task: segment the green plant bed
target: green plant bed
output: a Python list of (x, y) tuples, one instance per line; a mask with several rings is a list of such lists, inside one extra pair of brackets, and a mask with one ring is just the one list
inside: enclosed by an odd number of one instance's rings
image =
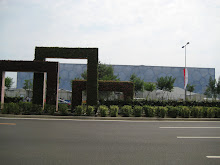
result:
[(142, 116), (143, 108), (142, 106), (134, 106), (133, 111), (134, 116), (137, 117), (141, 117)]
[(124, 105), (121, 109), (121, 114), (123, 117), (127, 117), (131, 116), (132, 112), (132, 107), (128, 105)]
[(115, 105), (111, 105), (110, 108), (110, 116), (113, 117), (117, 117), (118, 115), (119, 107)]
[(108, 109), (109, 110), (107, 106), (101, 105), (100, 107), (99, 105), (99, 110), (101, 117), (106, 117), (108, 113)]

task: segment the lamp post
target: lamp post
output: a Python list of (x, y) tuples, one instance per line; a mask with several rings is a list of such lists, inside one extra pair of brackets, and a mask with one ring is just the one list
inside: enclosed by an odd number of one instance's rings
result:
[[(190, 43), (188, 42), (187, 41), (186, 45), (182, 46), (182, 48), (185, 48), (185, 74), (186, 72), (186, 46)], [(186, 100), (186, 90), (187, 90), (185, 86), (185, 102)], [(186, 84), (185, 78), (184, 76), (184, 83), (185, 81), (184, 85), (186, 85), (185, 82)]]

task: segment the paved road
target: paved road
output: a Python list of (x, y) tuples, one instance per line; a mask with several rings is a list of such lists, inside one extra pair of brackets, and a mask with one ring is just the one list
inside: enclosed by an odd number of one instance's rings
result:
[(111, 165), (119, 165), (123, 164), (127, 165), (131, 164), (138, 165), (211, 165), (219, 165), (220, 161), (219, 157), (207, 158), (207, 156), (220, 156), (220, 122), (172, 122), (122, 121), (96, 121), (74, 120), (56, 120), (16, 119), (8, 119), (0, 118), (0, 165), (27, 165), (34, 164), (38, 165), (67, 164), (72, 164)]

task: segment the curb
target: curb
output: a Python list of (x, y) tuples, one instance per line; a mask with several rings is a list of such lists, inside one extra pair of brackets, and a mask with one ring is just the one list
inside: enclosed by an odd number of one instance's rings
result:
[(102, 117), (84, 116), (62, 116), (44, 115), (22, 115), (4, 114), (0, 114), (0, 118), (9, 118), (14, 119), (12, 118), (29, 119), (65, 119), (82, 120), (115, 120), (113, 121), (122, 120), (126, 120), (143, 121), (220, 121), (220, 118), (165, 118), (147, 117)]

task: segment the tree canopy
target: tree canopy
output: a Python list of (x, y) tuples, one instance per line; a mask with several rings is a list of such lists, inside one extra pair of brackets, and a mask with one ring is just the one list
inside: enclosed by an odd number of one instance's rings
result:
[(165, 77), (161, 77), (157, 79), (157, 88), (161, 90), (170, 92), (172, 91), (174, 87), (174, 83), (176, 79), (176, 78), (171, 77), (173, 76), (167, 76)]
[[(117, 77), (119, 76), (114, 75), (114, 70), (112, 66), (110, 65), (102, 64), (100, 61), (98, 64), (98, 80), (111, 80), (118, 81), (121, 80)], [(86, 80), (87, 78), (87, 71), (85, 70), (81, 75), (82, 78)]]
[[(219, 84), (220, 81), (218, 81), (217, 83), (216, 79), (212, 79), (212, 77), (210, 77), (209, 80), (209, 82), (207, 86), (206, 90), (204, 94), (208, 96), (208, 97), (212, 97), (212, 98), (216, 99), (218, 93), (219, 95), (220, 93), (219, 94), (220, 90), (219, 92), (220, 88), (219, 90), (220, 87), (220, 82)], [(220, 80), (220, 76), (219, 79)]]
[(130, 81), (134, 83), (136, 93), (138, 91), (143, 91), (144, 81), (142, 80), (134, 74), (133, 73), (130, 77)]
[(14, 82), (13, 83), (13, 78), (9, 77), (6, 77), (5, 80), (5, 87), (8, 89), (6, 90), (10, 89)]

